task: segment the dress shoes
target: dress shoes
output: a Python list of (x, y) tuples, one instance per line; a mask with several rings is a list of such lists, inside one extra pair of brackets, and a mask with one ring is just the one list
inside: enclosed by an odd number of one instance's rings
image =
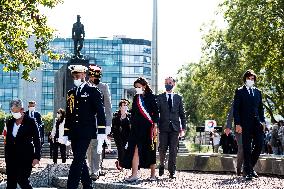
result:
[(97, 181), (95, 180), (99, 179), (99, 174), (91, 174), (90, 177), (93, 181)]
[(162, 176), (164, 173), (164, 166), (161, 166), (160, 164), (159, 169), (159, 176)]
[(253, 170), (252, 172), (252, 176), (255, 178), (258, 178), (259, 177), (257, 173)]
[(125, 181), (130, 183), (135, 182), (139, 179), (138, 178), (137, 176), (132, 176), (130, 177), (125, 179)]
[(245, 176), (245, 180), (248, 181), (252, 180), (253, 178), (252, 174), (249, 174)]
[(176, 177), (175, 173), (170, 173), (169, 178), (172, 179), (176, 179)]

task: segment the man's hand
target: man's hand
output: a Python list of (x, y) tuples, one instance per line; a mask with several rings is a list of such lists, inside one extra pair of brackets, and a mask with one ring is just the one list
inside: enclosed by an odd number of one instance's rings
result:
[(236, 132), (241, 134), (242, 132), (242, 127), (240, 125), (236, 125)]
[(179, 137), (184, 137), (185, 135), (185, 131), (184, 130), (180, 130), (179, 135)]
[(97, 142), (98, 140), (97, 149), (97, 153), (100, 154), (102, 153), (103, 147), (102, 147), (104, 142), (107, 138), (106, 134), (97, 134)]
[(38, 159), (34, 159), (32, 163), (32, 167), (35, 167), (36, 164), (39, 164), (39, 160)]
[(231, 130), (230, 128), (226, 128), (225, 130), (225, 134), (228, 136), (230, 134)]

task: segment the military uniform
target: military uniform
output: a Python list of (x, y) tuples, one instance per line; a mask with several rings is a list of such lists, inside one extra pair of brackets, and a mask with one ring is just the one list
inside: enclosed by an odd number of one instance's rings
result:
[(85, 82), (78, 87), (75, 87), (68, 91), (67, 101), (65, 130), (71, 140), (71, 145), (73, 153), (74, 158), (71, 165), (68, 178), (67, 185), (68, 189), (78, 188), (80, 178), (84, 188), (92, 188), (92, 182), (90, 178), (88, 169), (87, 164), (85, 159), (87, 150), (91, 139), (92, 138), (96, 137), (97, 133), (102, 136), (105, 135), (105, 125), (106, 125), (104, 108), (103, 101), (101, 93), (97, 87), (91, 87)]

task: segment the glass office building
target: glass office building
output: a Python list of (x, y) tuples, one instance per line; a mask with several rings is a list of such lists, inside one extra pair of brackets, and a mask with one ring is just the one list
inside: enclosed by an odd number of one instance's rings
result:
[[(105, 38), (93, 39), (85, 39), (82, 51), (85, 59), (88, 59), (90, 64), (96, 64), (102, 67), (102, 71), (103, 75), (101, 81), (108, 84), (110, 89), (112, 101), (113, 111), (118, 110), (118, 104), (121, 98), (130, 98), (133, 94), (133, 83), (138, 77), (143, 76), (151, 83), (151, 41), (140, 39), (119, 38), (115, 37), (112, 39)], [(42, 71), (42, 90), (41, 109), (42, 113), (53, 112), (53, 106), (54, 92), (54, 77), (55, 73), (63, 64), (67, 63), (73, 52), (73, 40), (69, 38), (65, 39), (61, 38), (56, 38), (51, 44), (51, 46), (55, 52), (60, 53), (65, 55), (65, 58), (58, 61), (49, 60), (47, 57), (43, 57), (44, 65)]]
[[(82, 50), (85, 59), (88, 59), (90, 64), (96, 64), (102, 67), (102, 82), (107, 83), (110, 89), (112, 101), (113, 111), (118, 110), (118, 104), (121, 98), (131, 98), (134, 92), (133, 83), (138, 77), (143, 76), (151, 83), (151, 79), (152, 75), (151, 70), (151, 41), (142, 39), (133, 39), (122, 37), (115, 37), (111, 39), (107, 38), (89, 39), (84, 39), (84, 46)], [(64, 58), (54, 61), (45, 56), (41, 57), (44, 63), (41, 68), (31, 74), (36, 74), (37, 82), (33, 83), (20, 80), (20, 74), (15, 72), (3, 72), (0, 66), (0, 100), (1, 108), (7, 112), (9, 111), (9, 101), (15, 97), (23, 98), (25, 104), (30, 100), (37, 100), (37, 110), (44, 114), (49, 112), (53, 112), (54, 94), (54, 78), (56, 71), (60, 69), (62, 65), (67, 63), (72, 56), (73, 52), (73, 40), (70, 38), (65, 39), (61, 38), (56, 38), (50, 44), (52, 49), (57, 53), (64, 54)]]

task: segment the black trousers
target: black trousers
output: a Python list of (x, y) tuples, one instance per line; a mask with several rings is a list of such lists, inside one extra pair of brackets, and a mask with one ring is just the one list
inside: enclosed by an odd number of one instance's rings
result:
[(166, 153), (169, 146), (169, 156), (168, 165), (168, 169), (170, 173), (174, 173), (176, 169), (176, 159), (178, 146), (179, 140), (179, 133), (174, 131), (168, 132), (163, 132), (163, 131), (159, 133), (159, 151), (160, 161), (160, 165), (163, 166), (165, 165), (165, 161)]
[(32, 189), (32, 187), (30, 184), (29, 180), (28, 180), (31, 174), (32, 168), (32, 161), (24, 164), (22, 164), (14, 162), (10, 162), (6, 164), (7, 182), (7, 189), (16, 189), (17, 187), (17, 183), (19, 184), (22, 189)]
[(86, 161), (86, 153), (89, 146), (90, 142), (91, 139), (74, 139), (72, 140), (71, 141), (71, 145), (73, 153), (73, 158), (74, 156), (72, 163), (70, 167), (67, 184), (67, 189), (77, 189), (80, 181), (81, 180), (83, 187), (83, 189), (87, 189), (92, 188), (92, 181), (90, 177), (88, 167)]
[(245, 174), (251, 174), (255, 165), (256, 164), (261, 152), (263, 144), (264, 137), (264, 133), (262, 129), (262, 126), (256, 121), (252, 124), (254, 125), (248, 125), (251, 127), (245, 128), (243, 126), (242, 133), (243, 150), (244, 158), (244, 170)]
[(119, 164), (122, 165), (124, 160), (125, 154), (126, 151), (125, 146), (127, 142), (125, 139), (125, 141), (117, 139), (115, 139), (115, 143), (117, 147), (118, 157)]
[(65, 163), (66, 161), (66, 145), (62, 144), (58, 142), (55, 142), (53, 145), (53, 162), (56, 163), (57, 163), (58, 155), (58, 147), (60, 147), (60, 151), (62, 160), (62, 163)]

